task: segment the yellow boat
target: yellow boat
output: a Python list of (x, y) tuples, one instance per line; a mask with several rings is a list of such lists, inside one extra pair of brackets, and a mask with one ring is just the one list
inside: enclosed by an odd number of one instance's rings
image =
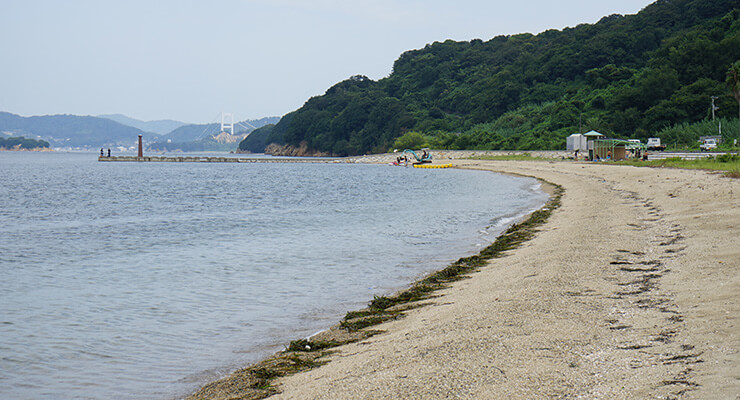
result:
[(431, 168), (435, 169), (440, 168), (448, 168), (452, 167), (452, 164), (435, 164), (437, 165), (431, 164), (414, 164), (413, 167), (416, 168)]

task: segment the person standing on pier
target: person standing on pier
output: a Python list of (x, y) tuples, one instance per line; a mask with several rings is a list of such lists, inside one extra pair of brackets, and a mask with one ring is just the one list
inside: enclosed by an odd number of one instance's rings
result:
[(104, 150), (102, 147), (100, 150), (100, 156), (103, 157), (104, 155)]
[(111, 150), (109, 147), (107, 150), (107, 157), (111, 157)]

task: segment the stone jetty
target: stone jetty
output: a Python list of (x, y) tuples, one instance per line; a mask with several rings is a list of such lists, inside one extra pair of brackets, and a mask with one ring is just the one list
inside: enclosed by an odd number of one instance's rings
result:
[(334, 158), (258, 158), (240, 157), (196, 156), (173, 156), (169, 157), (163, 156), (145, 156), (141, 157), (133, 156), (113, 156), (109, 157), (103, 156), (99, 156), (97, 161), (106, 162), (200, 162), (223, 163), (334, 163), (347, 162), (346, 160)]

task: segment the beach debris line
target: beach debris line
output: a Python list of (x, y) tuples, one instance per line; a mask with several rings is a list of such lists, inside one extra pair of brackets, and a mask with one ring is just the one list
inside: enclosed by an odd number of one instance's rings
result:
[(315, 368), (328, 362), (325, 357), (332, 353), (331, 348), (363, 340), (380, 331), (363, 331), (350, 334), (343, 329), (332, 328), (311, 337), (292, 341), (285, 349), (262, 361), (248, 367), (235, 371), (228, 377), (208, 384), (192, 395), (188, 396), (187, 400), (204, 399), (217, 400), (224, 399), (242, 399), (246, 400), (263, 399), (279, 392), (272, 382), (274, 379)]
[(564, 191), (561, 186), (555, 185), (555, 189), (552, 197), (544, 207), (534, 212), (524, 221), (518, 224), (514, 224), (490, 245), (482, 250), (478, 255), (461, 258), (447, 267), (428, 276), (414, 283), (410, 288), (391, 296), (377, 296), (371, 301), (366, 309), (347, 313), (340, 325), (349, 330), (361, 329), (403, 316), (403, 311), (423, 305), (414, 303), (430, 298), (433, 292), (446, 288), (449, 283), (464, 279), (470, 274), (486, 264), (488, 260), (501, 257), (505, 251), (517, 248), (523, 243), (534, 237), (540, 225), (544, 224), (553, 211), (559, 207), (562, 195)]

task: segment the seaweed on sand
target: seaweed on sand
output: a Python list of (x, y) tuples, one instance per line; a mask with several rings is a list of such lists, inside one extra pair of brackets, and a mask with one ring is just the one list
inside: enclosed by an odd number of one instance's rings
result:
[(539, 227), (545, 223), (554, 210), (559, 207), (564, 190), (561, 186), (551, 184), (554, 188), (552, 196), (544, 207), (532, 213), (521, 223), (512, 225), (490, 245), (482, 250), (478, 255), (461, 258), (440, 271), (435, 272), (416, 282), (407, 289), (390, 296), (376, 296), (369, 302), (368, 307), (362, 310), (348, 312), (342, 321), (336, 326), (311, 338), (292, 341), (284, 350), (261, 362), (235, 372), (227, 378), (208, 384), (187, 399), (261, 399), (275, 394), (279, 391), (273, 384), (274, 380), (280, 377), (311, 369), (328, 362), (325, 357), (332, 353), (331, 348), (359, 341), (381, 332), (366, 328), (403, 317), (404, 311), (425, 305), (420, 301), (433, 297), (437, 291), (447, 287), (451, 283), (465, 278), (485, 265), (491, 259), (502, 257), (506, 251), (514, 249), (534, 237)]

